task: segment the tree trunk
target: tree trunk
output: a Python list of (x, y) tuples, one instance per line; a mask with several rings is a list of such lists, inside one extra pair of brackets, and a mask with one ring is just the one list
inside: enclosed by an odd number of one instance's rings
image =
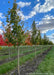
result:
[(19, 58), (19, 45), (18, 47), (18, 75), (20, 75), (20, 69)]
[(36, 44), (35, 46), (35, 59), (36, 57)]
[(9, 48), (9, 61), (11, 57), (10, 56), (11, 55), (10, 50), (10, 46)]

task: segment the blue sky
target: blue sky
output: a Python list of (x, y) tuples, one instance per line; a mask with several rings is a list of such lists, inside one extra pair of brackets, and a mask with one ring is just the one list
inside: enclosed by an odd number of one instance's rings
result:
[[(20, 8), (21, 6), (21, 11), (17, 12), (20, 16), (23, 16), (21, 17), (22, 19), (23, 20), (26, 22), (27, 22), (29, 23), (25, 23), (25, 27), (29, 26), (28, 27), (28, 29), (32, 30), (31, 29), (31, 25), (34, 19), (36, 23), (37, 28), (38, 26), (42, 34), (42, 37), (45, 32), (48, 38), (49, 37), (50, 40), (54, 42), (54, 36), (53, 38), (54, 34), (54, 0), (17, 0), (17, 3)], [(3, 13), (7, 13), (8, 9), (8, 8), (12, 8), (12, 5), (14, 0), (0, 0), (0, 34), (2, 34), (2, 29), (3, 29), (1, 24), (3, 20), (5, 23), (5, 18)], [(9, 6), (8, 1), (10, 1), (10, 5)]]

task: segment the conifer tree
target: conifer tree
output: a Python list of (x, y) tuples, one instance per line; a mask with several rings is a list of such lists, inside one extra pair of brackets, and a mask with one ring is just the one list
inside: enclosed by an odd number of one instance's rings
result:
[(32, 26), (32, 33), (31, 40), (32, 44), (36, 44), (36, 36), (37, 32), (36, 25), (35, 21), (33, 21)]
[(38, 34), (37, 36), (38, 38), (37, 39), (40, 46), (41, 44), (41, 35), (40, 30), (38, 30)]
[(47, 45), (48, 43), (48, 39), (46, 35), (47, 34), (44, 34), (44, 38), (43, 39), (44, 45)]

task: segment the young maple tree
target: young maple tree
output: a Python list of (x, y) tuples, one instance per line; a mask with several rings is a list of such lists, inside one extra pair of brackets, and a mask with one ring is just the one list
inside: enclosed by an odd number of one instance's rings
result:
[[(5, 39), (8, 39), (7, 43), (11, 43), (15, 46), (18, 46), (18, 71), (19, 75), (20, 75), (19, 68), (19, 46), (25, 41), (24, 38), (25, 37), (23, 28), (24, 24), (21, 19), (21, 17), (16, 13), (20, 10), (19, 7), (17, 5), (16, 0), (14, 0), (13, 6), (11, 10), (10, 7), (6, 16), (6, 20), (7, 24), (6, 26), (4, 36), (5, 34)], [(9, 3), (10, 3), (10, 2), (9, 1)]]

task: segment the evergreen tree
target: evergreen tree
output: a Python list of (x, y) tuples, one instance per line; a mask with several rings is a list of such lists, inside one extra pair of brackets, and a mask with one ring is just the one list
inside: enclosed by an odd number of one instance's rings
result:
[(48, 39), (45, 33), (44, 35), (44, 39), (43, 37), (44, 41), (43, 39), (44, 45), (46, 45), (48, 44)]
[(41, 34), (39, 29), (38, 32), (37, 38), (39, 45), (41, 45)]
[(37, 32), (36, 25), (35, 21), (33, 21), (32, 26), (32, 33), (31, 40), (32, 44), (36, 44), (36, 36)]

